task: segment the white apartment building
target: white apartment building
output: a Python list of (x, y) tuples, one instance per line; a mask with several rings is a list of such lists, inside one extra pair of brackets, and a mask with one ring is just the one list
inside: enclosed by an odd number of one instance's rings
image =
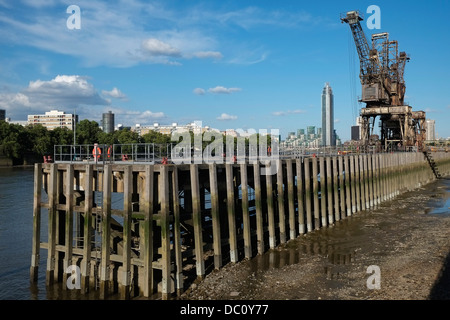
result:
[(66, 127), (71, 130), (73, 130), (74, 124), (76, 120), (76, 116), (72, 114), (66, 114), (65, 112), (56, 110), (52, 110), (47, 112), (43, 115), (28, 115), (28, 119), (27, 121), (28, 125), (37, 125), (39, 124), (45, 127), (49, 130), (52, 130), (56, 128), (61, 128)]

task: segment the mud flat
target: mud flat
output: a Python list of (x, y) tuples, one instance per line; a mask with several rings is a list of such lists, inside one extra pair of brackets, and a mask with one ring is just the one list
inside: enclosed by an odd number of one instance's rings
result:
[[(203, 281), (197, 281), (182, 295), (181, 299), (196, 300), (295, 300), (417, 300), (450, 299), (450, 216), (450, 178), (439, 180), (416, 190), (399, 195), (396, 199), (386, 202), (371, 210), (362, 211), (344, 220), (338, 221), (332, 226), (309, 233), (251, 259), (225, 265), (222, 269), (211, 272)], [(373, 288), (378, 283), (379, 289)], [(374, 268), (380, 268), (377, 273)]]

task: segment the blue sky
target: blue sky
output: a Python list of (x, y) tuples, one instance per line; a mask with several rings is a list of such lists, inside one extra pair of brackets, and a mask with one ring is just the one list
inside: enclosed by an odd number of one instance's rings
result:
[[(320, 96), (325, 82), (330, 82), (335, 98), (335, 129), (344, 141), (350, 138), (350, 131), (361, 106), (355, 101), (360, 94), (359, 63), (348, 25), (340, 23), (340, 13), (356, 9), (370, 16), (366, 11), (371, 4), (381, 8), (381, 30), (370, 30), (362, 23), (367, 38), (374, 32), (389, 32), (390, 38), (399, 41), (399, 51), (405, 51), (412, 57), (405, 70), (406, 100), (414, 109), (427, 111), (427, 118), (436, 120), (436, 130), (439, 137), (450, 137), (449, 61), (450, 1), (268, 1), (264, 0), (192, 1), (166, 0), (162, 1), (0, 0), (0, 106), (12, 120), (26, 120), (26, 115), (57, 109), (72, 113), (75, 109), (81, 119), (101, 120), (101, 113), (113, 110), (117, 123), (133, 126), (137, 123), (142, 125), (179, 123), (183, 124), (197, 120), (216, 129), (279, 129), (283, 139), (287, 133), (310, 125), (321, 126)], [(65, 11), (71, 4), (80, 7), (81, 29), (68, 29), (67, 20), (71, 15)]]

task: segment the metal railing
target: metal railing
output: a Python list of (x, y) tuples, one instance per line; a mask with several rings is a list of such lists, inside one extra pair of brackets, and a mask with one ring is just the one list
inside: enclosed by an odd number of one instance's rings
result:
[(140, 143), (136, 144), (118, 144), (108, 145), (104, 144), (82, 145), (54, 145), (54, 154), (53, 161), (59, 163), (74, 163), (78, 162), (93, 163), (98, 163), (102, 164), (107, 163), (115, 163), (119, 162), (134, 163), (138, 164), (143, 163), (150, 164), (163, 162), (164, 158), (169, 158), (171, 153), (172, 145), (168, 144)]

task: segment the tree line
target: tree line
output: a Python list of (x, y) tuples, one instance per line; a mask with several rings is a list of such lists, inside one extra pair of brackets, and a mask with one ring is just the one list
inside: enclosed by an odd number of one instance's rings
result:
[[(30, 125), (24, 126), (16, 124), (12, 124), (4, 121), (0, 121), (0, 156), (5, 156), (13, 160), (14, 164), (22, 164), (25, 157), (42, 161), (44, 155), (53, 155), (55, 145), (74, 145), (74, 132), (66, 127), (49, 130), (45, 127), (41, 125)], [(164, 145), (175, 144), (182, 140), (176, 141), (171, 141), (171, 135), (163, 134), (152, 130), (148, 133), (141, 135), (137, 132), (126, 128), (109, 133), (105, 133), (99, 126), (98, 122), (85, 119), (76, 124), (75, 144), (80, 145), (92, 145), (96, 143), (105, 145), (122, 144), (149, 143)], [(202, 145), (203, 149), (214, 140), (214, 136), (209, 142), (202, 139)], [(247, 149), (251, 138), (249, 137), (245, 139), (245, 144)], [(190, 132), (191, 140), (191, 144), (194, 145), (194, 134)], [(236, 138), (234, 138), (234, 150), (236, 150), (238, 143)], [(270, 146), (271, 142), (270, 136), (267, 136), (267, 145)], [(259, 145), (260, 135), (256, 134), (257, 145)], [(226, 140), (225, 136), (222, 136), (224, 145)]]

